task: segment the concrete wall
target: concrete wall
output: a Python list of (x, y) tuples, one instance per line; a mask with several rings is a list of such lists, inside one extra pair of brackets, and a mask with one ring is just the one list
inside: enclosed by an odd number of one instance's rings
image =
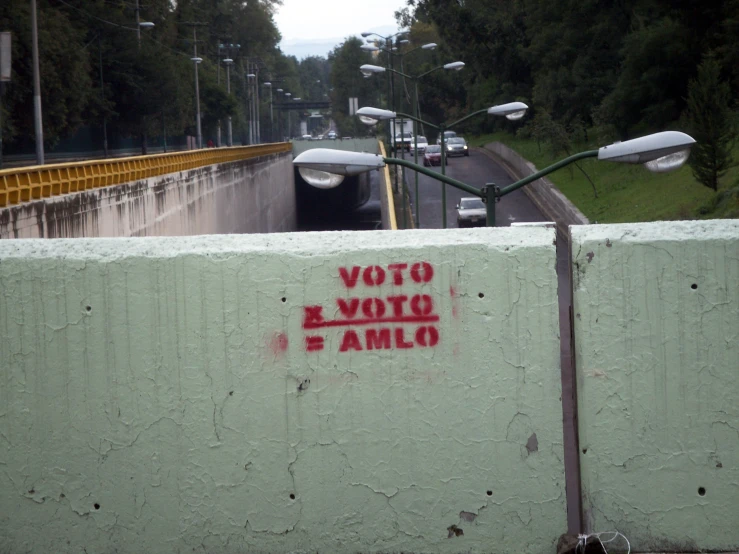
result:
[(583, 505), (588, 531), (619, 530), (629, 538), (633, 551), (739, 551), (739, 220), (572, 227), (574, 325), (578, 386)]
[[(585, 215), (561, 193), (549, 179), (544, 177), (526, 186), (522, 189), (542, 213), (552, 221), (556, 222), (561, 232), (565, 236), (569, 225), (585, 225), (590, 222)], [(485, 149), (493, 153), (501, 164), (518, 178), (524, 178), (537, 172), (536, 166), (499, 141), (485, 145)]]
[(188, 235), (216, 233), (245, 233), (290, 231), (296, 228), (294, 180), (290, 152), (213, 165), (149, 178), (134, 182), (53, 197), (0, 209), (0, 238), (47, 238)]
[(56, 241), (0, 241), (0, 544), (7, 552), (446, 552), (551, 553), (566, 525), (560, 396), (554, 229), (506, 229), (422, 232), (322, 233)]

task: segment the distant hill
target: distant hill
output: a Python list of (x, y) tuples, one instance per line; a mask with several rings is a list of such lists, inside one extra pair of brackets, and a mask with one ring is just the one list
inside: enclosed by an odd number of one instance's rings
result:
[[(296, 58), (301, 59), (312, 56), (318, 56), (327, 57), (328, 53), (338, 45), (345, 41), (347, 37), (330, 37), (332, 38), (301, 39), (283, 40), (280, 44), (281, 50), (287, 55), (295, 56)], [(384, 36), (388, 36), (397, 32), (397, 28), (392, 26), (384, 26), (366, 30), (377, 33)]]

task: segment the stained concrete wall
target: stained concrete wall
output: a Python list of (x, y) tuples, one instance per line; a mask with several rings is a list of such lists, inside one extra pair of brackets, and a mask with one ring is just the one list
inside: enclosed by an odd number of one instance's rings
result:
[(296, 207), (291, 153), (283, 153), (202, 167), (197, 169), (163, 175), (129, 183), (58, 196), (0, 209), (0, 238), (50, 238), (185, 235), (220, 233), (245, 233), (291, 231), (296, 229)]
[(566, 525), (559, 369), (554, 229), (503, 229), (451, 231), (289, 234), (59, 241), (0, 241), (0, 517), (0, 544), (9, 552), (450, 552), (551, 553)]
[(573, 260), (573, 299), (578, 391), (583, 504), (588, 531), (619, 530), (630, 539), (633, 551), (686, 552), (739, 550), (739, 309), (739, 221), (710, 221), (571, 227)]

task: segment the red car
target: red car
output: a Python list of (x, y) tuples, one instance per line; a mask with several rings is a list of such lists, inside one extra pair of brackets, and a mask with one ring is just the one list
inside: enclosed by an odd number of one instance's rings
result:
[[(426, 149), (424, 154), (423, 165), (427, 167), (435, 165), (441, 165), (441, 147), (438, 145), (429, 145)], [(447, 166), (448, 164), (448, 157), (447, 159)]]

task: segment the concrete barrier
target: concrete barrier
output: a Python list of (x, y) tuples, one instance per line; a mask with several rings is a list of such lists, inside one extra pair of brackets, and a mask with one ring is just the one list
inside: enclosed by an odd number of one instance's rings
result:
[[(522, 189), (542, 213), (552, 221), (556, 222), (561, 232), (566, 236), (567, 228), (571, 225), (587, 225), (589, 221), (556, 187), (548, 178), (544, 177), (526, 186)], [(484, 148), (493, 153), (502, 164), (517, 178), (524, 178), (537, 172), (536, 166), (502, 143), (498, 142), (487, 144)]]
[[(141, 178), (127, 183), (62, 194), (0, 209), (0, 238), (55, 238), (172, 235), (189, 235), (215, 233), (240, 233), (290, 231), (296, 229), (296, 209), (292, 157), (289, 151), (282, 152)], [(176, 154), (146, 157), (152, 160), (175, 158)], [(234, 153), (250, 153), (250, 148), (234, 149)], [(217, 150), (202, 155), (216, 155), (222, 153)]]
[(710, 221), (571, 227), (573, 260), (573, 299), (578, 393), (583, 505), (588, 531), (619, 530), (630, 539), (632, 551), (687, 552), (739, 551), (739, 528), (737, 514), (739, 501), (739, 221)]
[(361, 552), (500, 552), (551, 553), (566, 527), (560, 391), (554, 229), (506, 229), (451, 231), (281, 234), (214, 237), (0, 241), (0, 407), (0, 543), (7, 552)]

